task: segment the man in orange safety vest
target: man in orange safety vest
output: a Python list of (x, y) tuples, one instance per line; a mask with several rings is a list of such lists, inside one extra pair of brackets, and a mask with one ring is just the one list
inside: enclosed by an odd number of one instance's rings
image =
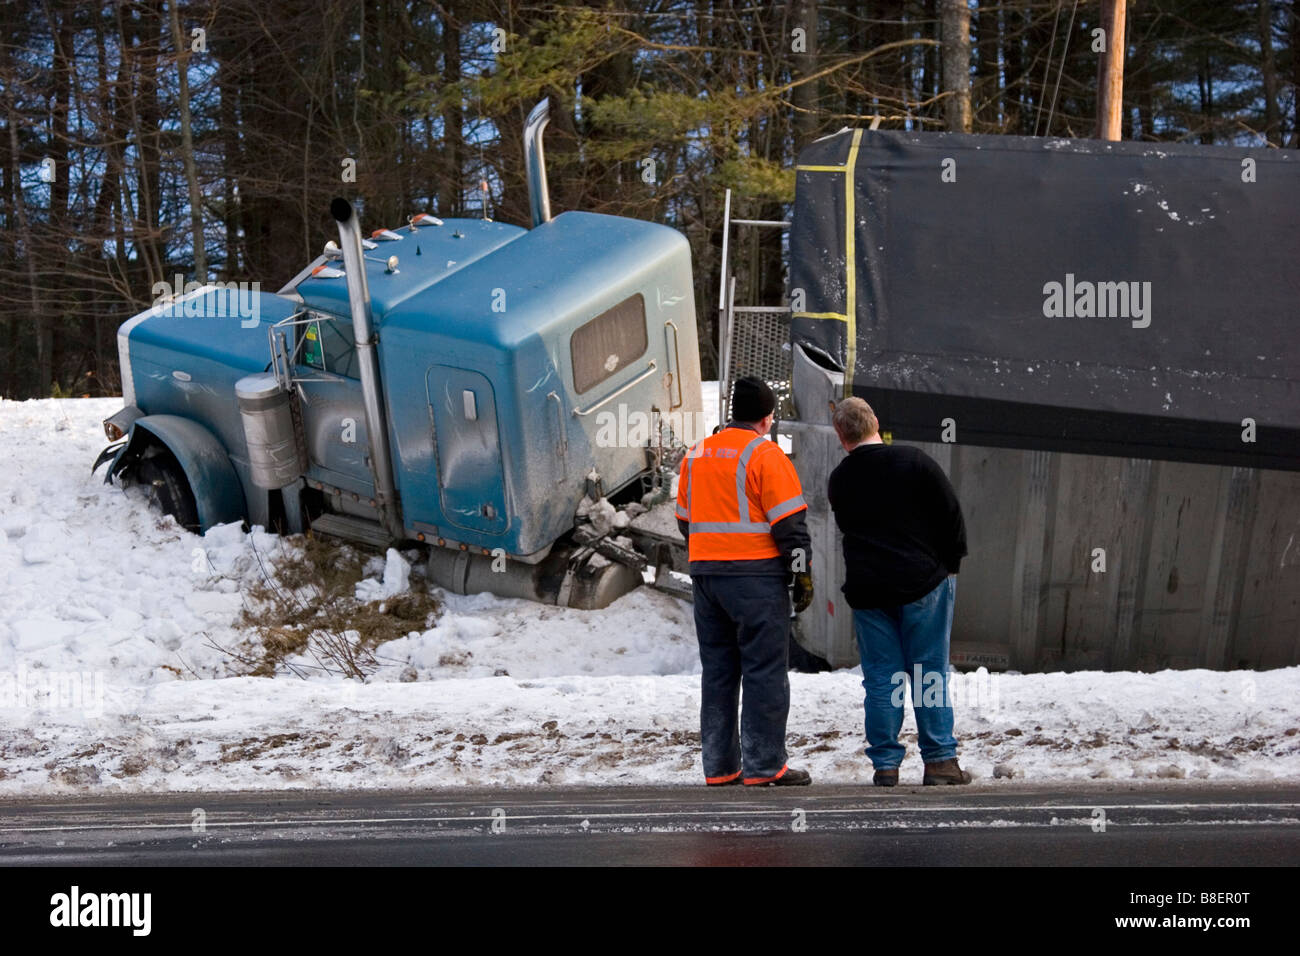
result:
[[(758, 378), (740, 378), (733, 386), (730, 423), (688, 450), (679, 473), (677, 508), (678, 525), (687, 541), (694, 599), (694, 614), (702, 667), (701, 736), (704, 771), (707, 785), (805, 785), (811, 782), (808, 772), (787, 767), (785, 735), (789, 706), (790, 583), (794, 585), (795, 610), (800, 613), (812, 602), (813, 588), (808, 563), (810, 540), (805, 521), (806, 507), (796, 470), (779, 446), (766, 438), (774, 422), (775, 397), (770, 388)], [(738, 726), (737, 713), (742, 686), (745, 702)]]

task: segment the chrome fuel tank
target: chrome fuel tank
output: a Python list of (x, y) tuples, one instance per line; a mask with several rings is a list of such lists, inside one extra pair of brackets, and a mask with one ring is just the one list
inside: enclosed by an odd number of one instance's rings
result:
[(293, 395), (285, 390), (273, 374), (263, 373), (244, 377), (236, 383), (235, 390), (245, 437), (252, 480), (259, 488), (280, 489), (295, 482), (306, 470), (307, 463), (294, 421)]

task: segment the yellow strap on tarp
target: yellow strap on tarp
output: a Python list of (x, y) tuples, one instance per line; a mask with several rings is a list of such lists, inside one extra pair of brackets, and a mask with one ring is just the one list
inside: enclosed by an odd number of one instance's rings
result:
[(862, 132), (858, 128), (854, 133), (845, 170), (845, 225), (846, 311), (847, 317), (846, 340), (846, 359), (844, 381), (844, 397), (852, 396), (852, 383), (856, 357), (856, 277), (855, 222), (855, 191), (854, 174)]
[(796, 171), (843, 173), (845, 186), (845, 231), (846, 313), (826, 312), (817, 313), (805, 312), (793, 313), (793, 318), (803, 318), (837, 320), (846, 322), (846, 364), (843, 391), (844, 398), (851, 396), (853, 372), (856, 359), (856, 300), (855, 197), (854, 174), (862, 133), (862, 129), (855, 129), (853, 133), (846, 162), (842, 165), (796, 165)]

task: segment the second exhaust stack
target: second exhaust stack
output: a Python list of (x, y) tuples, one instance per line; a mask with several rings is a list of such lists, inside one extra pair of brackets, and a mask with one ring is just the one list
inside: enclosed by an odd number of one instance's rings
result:
[(549, 120), (549, 97), (539, 102), (528, 115), (524, 132), (524, 144), (531, 219), (532, 226), (536, 227), (551, 220), (551, 214), (542, 140), (543, 131)]

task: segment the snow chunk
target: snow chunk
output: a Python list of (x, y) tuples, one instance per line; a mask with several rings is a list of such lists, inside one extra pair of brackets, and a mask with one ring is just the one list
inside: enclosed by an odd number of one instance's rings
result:
[(37, 524), (28, 529), (22, 540), (22, 548), (23, 560), (29, 565), (53, 562), (60, 557), (70, 553), (72, 541), (62, 524), (50, 521), (46, 521)]
[(366, 603), (395, 596), (408, 590), (411, 566), (395, 548), (388, 548), (386, 555), (382, 583), (369, 579), (362, 580), (356, 584), (355, 595), (357, 600)]
[(24, 620), (16, 621), (11, 624), (12, 638), (15, 649), (19, 651), (32, 651), (67, 643), (78, 629), (75, 623), (47, 618), (29, 618)]

